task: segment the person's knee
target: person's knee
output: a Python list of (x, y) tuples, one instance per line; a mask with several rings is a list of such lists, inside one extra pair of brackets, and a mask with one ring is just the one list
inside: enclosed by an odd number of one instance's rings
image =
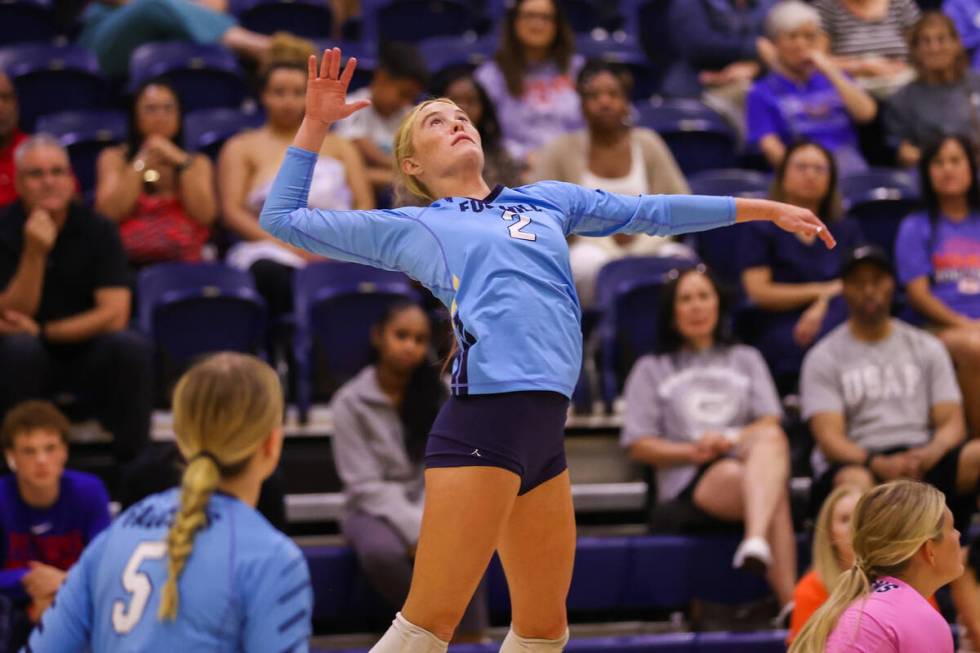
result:
[(500, 647), (500, 653), (561, 653), (567, 644), (569, 637), (567, 624), (563, 624), (545, 631), (547, 635), (540, 637), (533, 637), (526, 635), (518, 635), (512, 626)]
[(752, 443), (755, 445), (761, 445), (765, 446), (770, 455), (774, 452), (786, 457), (788, 460), (789, 446), (788, 438), (782, 428), (777, 424), (764, 424), (754, 428), (752, 432)]
[(104, 335), (105, 346), (109, 348), (115, 365), (119, 365), (129, 373), (139, 373), (148, 372), (152, 363), (153, 347), (149, 340), (139, 333), (132, 330), (123, 330)]
[(875, 484), (874, 476), (867, 468), (856, 465), (848, 465), (840, 470), (834, 477), (834, 487), (845, 485), (852, 485), (857, 487), (864, 491), (870, 490)]
[(4, 369), (10, 371), (26, 366), (33, 368), (40, 366), (46, 355), (44, 347), (39, 337), (26, 334), (17, 334), (0, 337), (0, 360)]

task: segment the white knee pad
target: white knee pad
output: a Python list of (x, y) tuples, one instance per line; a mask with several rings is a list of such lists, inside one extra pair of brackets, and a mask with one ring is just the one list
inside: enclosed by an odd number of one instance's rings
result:
[(388, 630), (369, 653), (446, 653), (449, 644), (441, 640), (432, 633), (409, 622), (398, 612), (396, 616)]
[(561, 653), (564, 649), (569, 639), (569, 632), (567, 628), (561, 638), (552, 640), (544, 639), (531, 639), (518, 636), (511, 627), (500, 648), (500, 653)]

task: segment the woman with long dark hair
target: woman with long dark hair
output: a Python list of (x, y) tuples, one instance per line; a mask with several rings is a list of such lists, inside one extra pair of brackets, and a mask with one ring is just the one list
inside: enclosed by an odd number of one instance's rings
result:
[(919, 166), (925, 211), (912, 214), (903, 221), (896, 242), (896, 257), (899, 280), (906, 288), (909, 303), (926, 319), (931, 330), (943, 341), (956, 363), (956, 372), (963, 394), (966, 418), (972, 437), (980, 436), (980, 191), (977, 180), (977, 169), (971, 142), (964, 137), (948, 136), (924, 148)]
[(218, 204), (214, 186), (213, 166), (206, 156), (182, 150), (182, 120), (180, 100), (172, 86), (160, 79), (143, 85), (133, 96), (129, 136), (123, 145), (104, 149), (97, 160), (96, 211), (118, 222), (124, 247), (131, 263), (136, 266), (167, 261), (197, 261), (201, 259), (203, 247), (210, 235), (210, 227), (217, 215)]
[(576, 95), (574, 80), (583, 64), (581, 57), (574, 55), (574, 40), (571, 28), (564, 16), (560, 2), (553, 0), (517, 0), (507, 11), (501, 30), (501, 44), (495, 56), (477, 69), (475, 77), (483, 86), (496, 107), (507, 149), (518, 160), (527, 161), (530, 154), (558, 135), (581, 127), (582, 119)]
[(621, 440), (633, 460), (656, 467), (658, 501), (681, 500), (718, 521), (745, 523), (745, 536), (733, 559), (733, 567), (765, 572), (782, 608), (781, 619), (789, 614), (794, 587), (796, 567), (795, 547), (788, 492), (789, 450), (787, 439), (780, 426), (781, 406), (771, 376), (758, 350), (734, 343), (726, 327), (727, 319), (717, 281), (700, 267), (682, 271), (663, 290), (658, 324), (659, 344), (657, 353), (641, 357), (631, 372), (625, 386), (626, 407)]
[(855, 221), (844, 216), (838, 186), (838, 169), (833, 156), (824, 146), (808, 141), (800, 141), (791, 146), (775, 174), (769, 194), (770, 198), (810, 209), (823, 220), (841, 245), (836, 251), (827, 251), (811, 237), (780, 233), (762, 224), (754, 224), (744, 229), (740, 243), (739, 258), (743, 287), (748, 298), (761, 314), (750, 342), (762, 350), (782, 392), (793, 392), (804, 355), (812, 344), (846, 317), (840, 297), (842, 257), (860, 243), (860, 229)]
[[(346, 503), (343, 531), (373, 587), (393, 606), (400, 607), (408, 595), (423, 509), (423, 460), (429, 429), (449, 393), (436, 365), (430, 360), (431, 326), (427, 315), (415, 303), (401, 302), (393, 304), (372, 330), (374, 361), (338, 390), (332, 402), (334, 422), (332, 445), (337, 471), (343, 483)], [(481, 638), (487, 624), (486, 596), (482, 589), (475, 594), (456, 632), (460, 638)]]

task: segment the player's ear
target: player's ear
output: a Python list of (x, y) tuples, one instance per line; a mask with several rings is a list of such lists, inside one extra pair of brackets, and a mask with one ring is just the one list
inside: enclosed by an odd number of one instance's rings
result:
[(413, 157), (407, 157), (401, 161), (401, 170), (405, 175), (412, 176), (417, 176), (421, 174), (422, 170), (421, 164)]
[(8, 467), (12, 472), (16, 472), (16, 464), (12, 455), (6, 454), (6, 462)]
[(276, 426), (259, 447), (264, 457), (268, 458), (272, 458), (278, 461), (282, 449), (283, 441), (283, 430), (281, 426)]

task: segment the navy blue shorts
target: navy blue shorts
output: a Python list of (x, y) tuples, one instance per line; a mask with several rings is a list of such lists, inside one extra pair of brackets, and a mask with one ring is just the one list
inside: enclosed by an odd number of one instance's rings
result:
[(451, 397), (442, 407), (432, 427), (425, 454), (426, 468), (481, 466), (499, 467), (514, 472), (522, 479), (518, 494), (522, 495), (558, 475), (567, 468), (564, 446), (564, 432), (569, 400), (559, 393), (547, 391), (525, 391), (519, 392)]

